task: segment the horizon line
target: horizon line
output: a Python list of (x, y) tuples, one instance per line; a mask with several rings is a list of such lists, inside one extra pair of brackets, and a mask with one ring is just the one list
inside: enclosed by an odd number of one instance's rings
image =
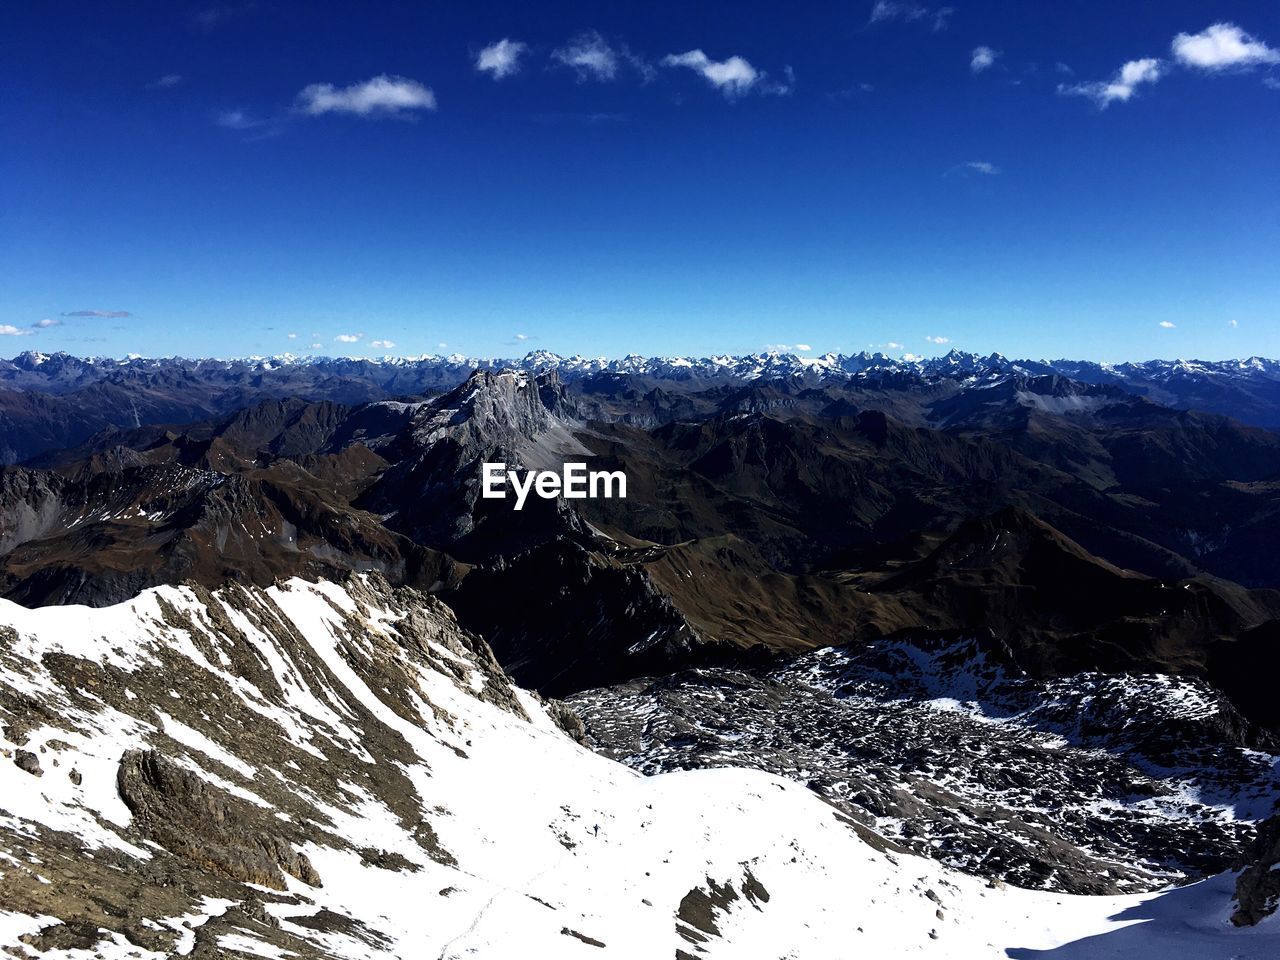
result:
[(523, 363), (541, 357), (563, 361), (612, 364), (634, 361), (695, 361), (704, 362), (758, 359), (791, 359), (805, 364), (861, 358), (907, 364), (920, 364), (953, 356), (970, 359), (1040, 364), (1078, 363), (1109, 367), (1155, 363), (1181, 363), (1224, 364), (1258, 361), (1280, 364), (1280, 359), (1255, 354), (1212, 360), (1195, 357), (1151, 357), (1141, 360), (1095, 360), (1067, 357), (1050, 358), (1009, 357), (997, 351), (985, 354), (953, 347), (946, 352), (927, 355), (906, 351), (896, 356), (882, 351), (862, 350), (850, 353), (827, 351), (823, 353), (766, 350), (745, 353), (689, 354), (653, 354), (629, 353), (621, 356), (565, 354), (546, 349), (531, 350), (521, 356), (478, 355), (462, 353), (385, 354), (373, 356), (299, 353), (249, 354), (234, 356), (189, 356), (180, 354), (152, 355), (129, 353), (123, 356), (82, 354), (59, 350), (49, 352), (29, 349), (2, 360), (11, 364), (26, 356), (63, 357), (87, 362), (108, 361), (125, 364), (137, 361), (164, 361), (246, 363), (273, 361), (349, 361), (383, 363), (395, 361), (408, 362), (498, 363), (503, 362)]

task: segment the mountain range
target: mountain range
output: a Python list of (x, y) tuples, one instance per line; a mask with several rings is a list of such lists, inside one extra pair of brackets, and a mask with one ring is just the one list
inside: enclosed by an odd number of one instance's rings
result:
[(184, 423), (226, 414), (261, 399), (294, 397), (349, 403), (441, 392), (456, 386), (476, 370), (514, 369), (539, 374), (555, 371), (565, 380), (626, 377), (666, 384), (672, 389), (781, 378), (813, 383), (854, 380), (870, 386), (949, 383), (962, 386), (1014, 376), (1060, 375), (1085, 384), (1109, 386), (1171, 407), (1223, 414), (1256, 426), (1280, 427), (1280, 362), (1261, 358), (1226, 361), (1159, 360), (1116, 364), (1063, 360), (1010, 360), (996, 353), (985, 357), (954, 350), (939, 358), (892, 358), (882, 353), (830, 354), (814, 357), (772, 352), (743, 356), (594, 359), (536, 351), (517, 359), (478, 359), (460, 355), (365, 359), (283, 355), (229, 360), (166, 358), (86, 358), (30, 351), (0, 362), (0, 463), (21, 462), (41, 452), (80, 444), (101, 430), (158, 423)]
[[(634, 928), (653, 955), (747, 955), (772, 902), (829, 903), (814, 891), (863, 863), (873, 900), (934, 891), (921, 949), (947, 943), (960, 913), (970, 934), (988, 922), (970, 902), (1011, 883), (1047, 898), (1089, 893), (1092, 905), (1203, 879), (1168, 904), (1255, 931), (1263, 940), (1206, 940), (1199, 957), (1270, 942), (1280, 769), (1280, 564), (1280, 364), (1270, 361), (1104, 365), (1015, 361), (955, 353), (930, 361), (878, 355), (588, 361), (535, 352), (520, 360), (416, 359), (93, 360), (26, 354), (0, 365), (0, 426), (9, 465), (0, 468), (0, 702), (9, 785), (27, 806), (0, 808), (24, 825), (8, 856), (64, 864), (107, 846), (118, 869), (174, 878), (184, 896), (161, 896), (105, 877), (101, 903), (74, 892), (75, 870), (0, 877), (0, 892), (65, 928), (23, 921), (21, 941), (42, 954), (69, 936), (103, 949), (254, 952), (238, 936), (305, 956), (407, 956), (412, 919), (381, 915), (349, 885), (423, 882), (465, 893), (468, 924), (430, 941), (441, 957), (500, 947), (508, 927), (546, 934), (564, 955), (609, 949), (637, 900), (661, 912)], [(570, 459), (628, 475), (625, 499), (529, 500), (522, 511), (480, 496), (480, 464), (552, 470)], [(518, 819), (532, 847), (513, 845), (503, 874), (484, 832), (531, 776), (537, 757), (512, 760), (503, 738), (545, 753), (541, 776), (568, 779)], [(683, 859), (704, 819), (645, 813), (665, 789), (743, 811), (714, 852)], [(740, 840), (769, 815), (798, 818), (776, 860)], [(685, 873), (674, 879), (637, 854), (650, 827)], [(778, 920), (807, 956), (844, 955)], [(1065, 937), (1016, 942), (981, 934), (1012, 949), (1054, 949)], [(454, 793), (429, 782), (437, 768), (460, 778)], [(1076, 909), (1061, 900), (1036, 900), (1030, 911)], [(281, 728), (257, 737), (250, 712)], [(965, 940), (958, 955), (999, 956)], [(832, 822), (845, 838), (821, 855)], [(626, 766), (658, 780), (637, 789)], [(548, 837), (571, 857), (545, 858)], [(617, 848), (596, 845), (598, 821)], [(120, 921), (92, 927), (97, 908)]]

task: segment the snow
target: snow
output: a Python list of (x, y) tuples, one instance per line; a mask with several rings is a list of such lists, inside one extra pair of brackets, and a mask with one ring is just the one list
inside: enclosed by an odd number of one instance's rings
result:
[(22, 936), (37, 932), (44, 927), (59, 922), (56, 918), (45, 916), (34, 916), (14, 913), (0, 908), (0, 945), (11, 945), (18, 944)]
[(291, 955), (282, 949), (251, 937), (237, 934), (229, 934), (218, 937), (218, 947), (224, 950), (234, 950), (270, 960), (279, 960)]
[[(115, 791), (116, 773), (120, 754), (141, 742), (139, 724), (125, 716), (106, 709), (100, 731), (89, 734), (61, 729), (44, 728), (33, 731), (21, 747), (36, 754), (45, 772), (37, 779), (10, 762), (0, 762), (0, 829), (31, 836), (34, 825), (78, 834), (89, 849), (113, 848), (140, 859), (150, 859), (150, 852), (121, 838), (110, 826), (126, 826), (130, 821), (131, 815)], [(17, 749), (6, 727), (0, 745), (9, 752)], [(75, 768), (83, 778), (80, 786), (73, 783), (67, 773)], [(65, 749), (51, 748), (47, 742), (55, 739), (67, 744)], [(60, 765), (52, 766), (56, 757)]]
[[(645, 777), (583, 748), (560, 733), (533, 695), (516, 694), (531, 720), (477, 698), (479, 667), (459, 681), (405, 655), (392, 641), (404, 610), (368, 607), (341, 585), (294, 580), (263, 592), (307, 649), (286, 648), (257, 618), (235, 618), (283, 692), (283, 706), (207, 659), (186, 632), (163, 626), (156, 617), (160, 597), (201, 623), (201, 603), (188, 591), (163, 586), (117, 608), (25, 610), (0, 602), (0, 621), (18, 628), (17, 657), (6, 659), (0, 679), (32, 689), (48, 688), (40, 657), (51, 646), (133, 667), (155, 658), (158, 643), (227, 682), (287, 744), (305, 743), (319, 721), (342, 740), (356, 744), (371, 721), (402, 737), (413, 758), (402, 765), (455, 867), (429, 858), (385, 801), (354, 781), (313, 802), (317, 820), (328, 820), (342, 845), (320, 834), (302, 848), (324, 881), (320, 888), (289, 880), (292, 902), (268, 903), (283, 931), (343, 958), (667, 957), (696, 948), (678, 932), (681, 903), (695, 889), (731, 884), (735, 896), (700, 946), (708, 958), (998, 957), (1273, 957), (1280, 954), (1280, 928), (1273, 922), (1240, 932), (1227, 923), (1231, 875), (1160, 894), (1093, 898), (993, 887), (928, 859), (881, 852), (852, 831), (834, 810), (799, 783), (750, 769), (697, 770)], [(151, 855), (120, 839), (110, 828), (128, 821), (86, 815), (110, 807), (105, 796), (121, 750), (162, 735), (250, 780), (284, 775), (236, 752), (241, 745), (214, 725), (201, 732), (160, 711), (154, 728), (105, 707), (93, 718), (94, 734), (36, 730), (31, 742), (63, 741), (59, 767), (38, 779), (0, 762), (0, 802), (6, 830), (23, 831), (23, 819), (71, 831), (93, 846), (109, 838), (136, 858)], [(394, 710), (361, 661), (398, 656), (416, 682), (421, 724)], [(386, 938), (386, 948), (292, 922), (326, 908), (358, 919)], [(181, 933), (177, 954), (193, 949), (191, 928), (226, 910), (232, 901), (205, 899), (198, 912), (152, 920)], [(218, 932), (218, 947), (273, 959), (289, 953), (244, 931)], [(53, 920), (0, 913), (0, 940), (8, 942)], [(362, 861), (363, 847), (402, 855), (416, 870), (385, 869)], [(117, 939), (93, 950), (109, 960), (140, 951)], [(346, 615), (359, 612), (368, 634), (348, 638)], [(304, 655), (322, 664), (331, 681), (297, 667)], [(72, 765), (85, 772), (84, 790), (74, 790), (63, 772)], [(964, 709), (960, 700), (939, 696), (937, 709)], [(768, 891), (767, 901), (747, 897), (749, 882)], [(343, 701), (357, 703), (374, 718), (355, 718)], [(563, 930), (604, 942), (604, 951)], [(459, 657), (440, 643), (431, 655)]]
[(195, 930), (213, 917), (220, 915), (236, 901), (218, 898), (206, 897), (201, 901), (199, 910), (189, 914), (168, 918), (164, 921), (165, 925), (179, 932), (179, 939), (175, 947), (175, 955), (184, 956), (190, 954), (195, 946), (196, 939)]
[(240, 760), (232, 754), (215, 743), (203, 734), (157, 709), (156, 714), (160, 721), (163, 732), (179, 742), (198, 751), (249, 778), (253, 777), (257, 772), (255, 767)]

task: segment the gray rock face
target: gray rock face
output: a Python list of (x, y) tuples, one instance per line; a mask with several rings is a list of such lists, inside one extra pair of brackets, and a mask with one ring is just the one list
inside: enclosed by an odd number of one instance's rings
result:
[(580, 521), (558, 501), (531, 503), (523, 516), (514, 516), (509, 503), (481, 499), (481, 463), (502, 461), (511, 469), (558, 469), (566, 459), (587, 455), (573, 431), (577, 426), (555, 373), (539, 379), (527, 373), (479, 371), (453, 391), (422, 406), (402, 433), (385, 452), (395, 463), (362, 500), (370, 508), (389, 514), (386, 525), (424, 544), (450, 545), (460, 558), (472, 561), (484, 552), (484, 543), (502, 541), (507, 548), (518, 547), (520, 540), (547, 530), (582, 530)]
[(34, 776), (39, 777), (43, 775), (43, 771), (38, 757), (35, 753), (25, 750), (16, 750), (14, 756), (14, 763), (20, 769)]
[(1275, 913), (1280, 904), (1280, 813), (1260, 825), (1256, 839), (1251, 847), (1235, 866), (1242, 871), (1237, 881), (1235, 892), (1237, 907), (1232, 916), (1232, 922), (1238, 926), (1253, 926)]
[[(21, 624), (0, 628), (0, 734), (14, 765), (32, 776), (27, 802), (0, 789), (0, 856), (25, 868), (0, 872), (0, 900), (5, 910), (58, 920), (23, 938), (26, 948), (53, 955), (60, 949), (101, 950), (115, 941), (162, 955), (225, 956), (220, 937), (248, 934), (300, 958), (332, 957), (325, 938), (355, 943), (353, 957), (387, 946), (359, 917), (303, 907), (308, 889), (322, 894), (325, 879), (307, 851), (319, 848), (391, 876), (452, 867), (456, 861), (436, 832), (435, 821), (451, 815), (431, 793), (431, 771), (405, 735), (415, 729), (440, 750), (466, 756), (459, 720), (439, 703), (453, 696), (528, 724), (524, 704), (482, 640), (461, 630), (448, 607), (425, 595), (370, 575), (323, 588), (297, 581), (271, 592), (231, 584), (216, 593), (194, 585), (144, 597), (129, 605), (93, 611), (96, 619), (34, 632), (19, 607), (6, 608)], [(372, 809), (385, 821), (373, 838), (351, 834)], [(157, 924), (153, 918), (199, 917), (199, 932)], [(47, 785), (33, 780), (55, 767), (66, 773)], [(285, 608), (294, 594), (305, 594), (292, 620)], [(280, 923), (280, 910), (296, 915), (292, 926)]]
[(260, 809), (217, 788), (169, 760), (155, 750), (131, 750), (122, 756), (116, 780), (120, 797), (135, 817), (135, 827), (142, 835), (175, 854), (229, 879), (282, 890), (286, 888), (284, 873), (313, 886), (321, 886), (321, 879), (305, 855), (295, 851), (293, 844), (306, 838), (297, 830), (282, 832), (279, 820), (270, 826)]

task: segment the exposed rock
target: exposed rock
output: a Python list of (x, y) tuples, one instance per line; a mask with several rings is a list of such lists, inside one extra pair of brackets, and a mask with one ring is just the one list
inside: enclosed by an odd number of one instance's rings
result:
[(1090, 894), (1148, 890), (1227, 869), (1254, 834), (1251, 819), (1266, 815), (1280, 792), (1273, 752), (1261, 752), (1225, 698), (1201, 681), (1185, 678), (1083, 674), (1048, 682), (1020, 674), (997, 643), (981, 638), (882, 640), (868, 646), (820, 651), (764, 669), (708, 667), (586, 692), (569, 698), (597, 749), (645, 773), (731, 766), (761, 768), (802, 782), (833, 805), (847, 825), (873, 845), (889, 843), (1010, 884)]
[(569, 737), (579, 743), (585, 744), (587, 740), (587, 731), (581, 719), (567, 703), (550, 697), (546, 702), (546, 707), (551, 718)]
[(1237, 880), (1235, 893), (1237, 905), (1231, 921), (1238, 926), (1252, 926), (1275, 913), (1280, 904), (1280, 813), (1265, 821), (1260, 827), (1257, 838), (1235, 867), (1243, 870)]
[(24, 944), (39, 952), (54, 951), (90, 950), (104, 938), (104, 931), (93, 924), (81, 921), (74, 921), (67, 923), (60, 923), (48, 926), (33, 934), (27, 934), (20, 938)]
[(117, 777), (118, 794), (135, 817), (135, 825), (140, 833), (167, 849), (228, 878), (281, 890), (285, 889), (284, 872), (312, 886), (321, 886), (320, 878), (305, 855), (297, 852), (289, 839), (270, 828), (260, 809), (225, 792), (153, 751), (130, 750), (122, 756)]
[(43, 775), (43, 771), (40, 762), (39, 757), (31, 751), (18, 749), (14, 752), (14, 763), (20, 769), (34, 776), (39, 777)]
[(591, 946), (602, 948), (607, 946), (605, 943), (567, 927), (561, 929), (561, 935), (569, 936)]
[(705, 943), (709, 937), (720, 936), (717, 917), (730, 911), (735, 903), (743, 896), (758, 912), (770, 899), (770, 894), (754, 875), (748, 866), (743, 864), (743, 876), (736, 889), (733, 881), (718, 883), (710, 877), (706, 877), (706, 887), (696, 887), (688, 891), (678, 906), (676, 932), (691, 944)]

